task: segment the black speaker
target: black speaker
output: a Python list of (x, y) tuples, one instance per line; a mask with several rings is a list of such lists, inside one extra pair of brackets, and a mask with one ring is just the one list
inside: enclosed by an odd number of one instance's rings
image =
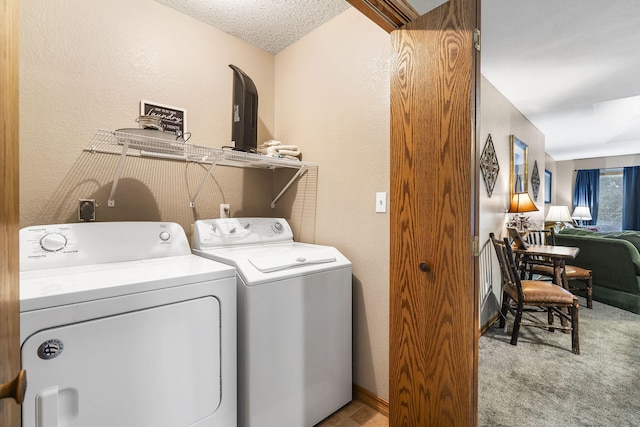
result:
[(257, 147), (258, 95), (255, 85), (251, 78), (238, 67), (230, 64), (229, 67), (234, 71), (233, 84), (232, 125), (232, 143), (234, 150), (255, 152)]

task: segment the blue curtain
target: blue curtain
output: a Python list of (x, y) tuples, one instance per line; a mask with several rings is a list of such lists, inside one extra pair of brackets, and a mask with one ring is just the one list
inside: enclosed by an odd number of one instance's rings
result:
[(622, 227), (623, 230), (640, 230), (640, 166), (636, 166), (632, 167), (624, 167), (623, 174), (623, 204)]
[(590, 221), (586, 221), (585, 224), (589, 225), (597, 223), (598, 205), (600, 169), (591, 169), (589, 170), (579, 170), (578, 169), (574, 188), (573, 203), (573, 209), (577, 206), (588, 206), (590, 209), (592, 220)]

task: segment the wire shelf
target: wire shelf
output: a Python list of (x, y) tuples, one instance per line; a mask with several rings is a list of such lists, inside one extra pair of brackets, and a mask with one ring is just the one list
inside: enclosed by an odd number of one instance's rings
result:
[(277, 168), (292, 168), (311, 167), (316, 165), (312, 163), (289, 159), (273, 157), (265, 155), (219, 148), (202, 146), (176, 141), (170, 138), (157, 138), (118, 131), (98, 130), (85, 150), (94, 153), (102, 153), (142, 157), (154, 157), (160, 159), (193, 162), (209, 164), (214, 163), (227, 166), (262, 168), (272, 169)]
[(83, 151), (119, 155), (120, 159), (115, 174), (111, 192), (108, 201), (108, 206), (115, 207), (115, 195), (117, 187), (124, 165), (127, 156), (156, 158), (160, 160), (165, 160), (204, 163), (210, 165), (209, 171), (203, 179), (190, 203), (190, 207), (194, 207), (197, 196), (216, 165), (246, 168), (256, 168), (269, 169), (286, 168), (297, 169), (297, 173), (275, 198), (271, 205), (272, 209), (279, 199), (294, 182), (311, 167), (318, 167), (313, 163), (300, 161), (220, 148), (201, 146), (174, 140), (172, 135), (168, 134), (159, 138), (120, 131), (110, 131), (100, 129), (93, 137), (88, 147)]

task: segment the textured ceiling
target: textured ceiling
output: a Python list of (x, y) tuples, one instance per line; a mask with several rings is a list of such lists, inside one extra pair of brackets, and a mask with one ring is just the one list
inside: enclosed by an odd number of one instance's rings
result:
[(308, 33), (341, 13), (351, 6), (344, 0), (155, 0), (158, 2), (190, 16), (273, 54), (276, 54)]

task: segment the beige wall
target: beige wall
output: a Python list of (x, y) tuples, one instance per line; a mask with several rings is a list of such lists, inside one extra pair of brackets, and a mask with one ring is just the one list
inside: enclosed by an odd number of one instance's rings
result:
[[(96, 198), (98, 220), (157, 220), (178, 222), (188, 230), (194, 219), (217, 217), (219, 203), (231, 203), (232, 216), (284, 216), (293, 220), (297, 239), (336, 246), (352, 260), (354, 275), (354, 382), (388, 400), (388, 214), (374, 213), (374, 192), (389, 190), (389, 36), (352, 8), (275, 57), (151, 0), (77, 0), (55, 1), (33, 0), (20, 3), (20, 84), (21, 226), (76, 221), (78, 198)], [(118, 156), (83, 152), (98, 129), (136, 127), (140, 99), (186, 108), (192, 143), (216, 147), (227, 145), (230, 137), (232, 71), (227, 64), (239, 65), (255, 82), (259, 93), (259, 142), (272, 138), (301, 147), (304, 160), (319, 163), (319, 174), (310, 172), (284, 196), (274, 211), (268, 206), (290, 174), (232, 168), (217, 168), (192, 209), (187, 204), (207, 169), (201, 165), (127, 157), (114, 208), (106, 207)]]
[(375, 192), (389, 192), (390, 76), (389, 72), (390, 36), (354, 9), (350, 9), (276, 56), (276, 137), (286, 144), (295, 144), (301, 147), (305, 160), (319, 164), (316, 242), (336, 246), (353, 262), (354, 334), (354, 382), (383, 398), (388, 400), (389, 244), (389, 217), (387, 213), (375, 213)]
[[(509, 136), (513, 134), (528, 145), (528, 186), (529, 194), (539, 210), (526, 215), (541, 226), (543, 225), (544, 205), (544, 172), (545, 166), (544, 135), (527, 120), (486, 78), (482, 77), (481, 83), (480, 154), (483, 149), (490, 133), (495, 148), (500, 170), (490, 198), (485, 184), (481, 177), (480, 190), (480, 222), (479, 233), (481, 249), (481, 288), (492, 293), (481, 292), (480, 323), (483, 327), (496, 311), (500, 297), (500, 282), (501, 278), (493, 248), (489, 242), (489, 233), (494, 232), (497, 237), (505, 237), (506, 223), (512, 215), (507, 213), (509, 201), (510, 157), (510, 141)], [(537, 201), (533, 197), (531, 178), (533, 166), (537, 160), (541, 183)], [(491, 265), (485, 265), (482, 260), (493, 259)]]
[(78, 198), (95, 198), (100, 205), (97, 210), (97, 220), (158, 220), (178, 222), (188, 229), (193, 219), (219, 217), (219, 203), (230, 203), (234, 216), (243, 213), (269, 215), (270, 209), (263, 206), (273, 190), (273, 182), (254, 171), (218, 170), (192, 210), (188, 202), (207, 170), (203, 166), (182, 163), (127, 159), (114, 208), (108, 208), (106, 202), (115, 168), (115, 156), (83, 154), (97, 130), (136, 127), (140, 99), (187, 109), (187, 128), (192, 134), (191, 143), (216, 147), (229, 144), (231, 131), (231, 105), (232, 71), (227, 64), (238, 65), (254, 79), (260, 95), (259, 140), (269, 139), (274, 129), (274, 59), (272, 55), (151, 0), (100, 0), (88, 2), (79, 0), (54, 1), (33, 0), (20, 3), (20, 197), (21, 226), (77, 220)]

